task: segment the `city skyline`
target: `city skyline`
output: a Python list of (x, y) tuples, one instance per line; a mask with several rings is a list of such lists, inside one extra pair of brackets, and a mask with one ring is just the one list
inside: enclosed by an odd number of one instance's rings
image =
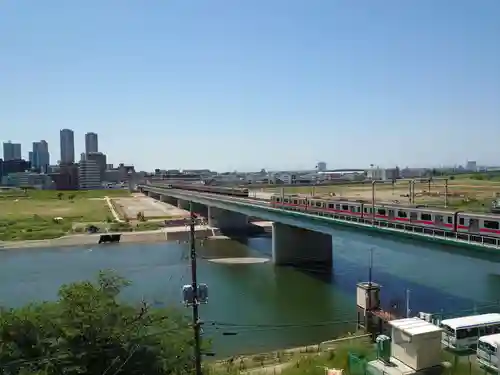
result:
[(401, 165), (453, 164), (471, 157), (485, 164), (497, 164), (497, 142), (495, 137), (500, 121), (500, 52), (496, 38), (500, 33), (500, 2), (488, 1), (481, 5), (463, 0), (401, 2), (393, 0), (360, 4), (345, 0), (309, 3), (298, 0), (255, 1), (242, 3), (213, 0), (210, 5), (179, 2), (157, 2), (146, 8), (141, 4), (92, 1), (92, 6), (75, 2), (65, 7), (49, 7), (43, 1), (32, 4), (13, 2), (3, 5), (4, 22), (0, 23), (0, 32), (17, 38), (3, 47), (0, 121), (9, 129), (8, 137), (27, 145), (34, 139), (44, 139), (51, 145), (57, 145), (59, 128), (67, 127), (75, 131), (75, 156), (85, 151), (82, 136), (91, 129), (99, 130), (99, 147), (107, 152), (112, 162), (132, 162), (138, 169), (149, 170), (159, 165), (222, 170), (242, 170), (307, 168), (321, 159), (333, 166), (393, 165), (395, 160)]
[[(500, 163), (493, 163), (489, 164), (467, 158), (462, 161), (458, 161), (450, 164), (439, 163), (435, 163), (427, 165), (420, 164), (410, 165), (405, 165), (396, 163), (385, 165), (372, 164), (366, 165), (337, 165), (328, 161), (317, 161), (308, 166), (302, 168), (298, 167), (287, 168), (263, 168), (271, 171), (288, 171), (313, 170), (317, 169), (319, 165), (325, 164), (328, 166), (327, 170), (335, 169), (350, 168), (356, 169), (359, 168), (367, 170), (373, 168), (392, 168), (397, 167), (402, 169), (405, 168), (465, 168), (470, 163), (483, 167), (487, 166), (492, 167), (499, 165)], [(94, 132), (86, 132), (84, 136), (84, 148), (85, 152), (81, 152), (79, 158), (77, 153), (74, 154), (74, 162), (77, 163), (81, 160), (86, 160), (89, 153), (103, 154), (98, 149), (98, 134)], [(194, 170), (199, 168), (164, 166), (166, 165), (156, 165), (149, 169), (142, 169), (150, 172), (155, 169), (177, 169)], [(259, 172), (262, 168), (257, 168), (253, 170), (238, 168), (231, 170), (217, 170), (213, 168), (207, 168), (221, 172), (230, 172), (234, 171), (245, 172)], [(46, 160), (50, 158), (51, 153), (46, 141), (32, 142), (33, 151), (38, 143), (45, 142), (45, 149), (48, 154)], [(20, 145), (22, 150), (22, 144), (11, 140), (7, 142), (3, 142), (4, 146), (6, 144)], [(31, 151), (29, 151), (27, 159), (21, 154), (22, 159), (28, 160), (32, 163)], [(71, 131), (74, 137), (73, 129), (61, 129), (60, 132), (67, 131)], [(55, 159), (49, 165), (56, 165)], [(113, 164), (106, 160), (103, 164)], [(111, 156), (103, 153), (106, 159)], [(89, 144), (91, 151), (86, 152)], [(73, 137), (73, 149), (75, 144)], [(129, 164), (134, 164), (132, 160)], [(60, 138), (60, 143), (63, 141)], [(58, 152), (61, 153), (61, 148)], [(36, 164), (34, 167), (38, 167)]]

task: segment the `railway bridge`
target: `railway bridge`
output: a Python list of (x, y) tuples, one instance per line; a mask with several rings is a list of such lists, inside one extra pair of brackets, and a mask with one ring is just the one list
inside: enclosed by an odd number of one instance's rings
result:
[(272, 221), (272, 255), (274, 263), (278, 265), (295, 265), (299, 266), (317, 264), (326, 267), (332, 267), (332, 241), (331, 234), (332, 228), (326, 223), (320, 223), (314, 220), (297, 218), (288, 211), (273, 208), (266, 202), (227, 196), (218, 196), (196, 192), (145, 185), (138, 185), (138, 190), (151, 197), (184, 209), (188, 208), (191, 201), (195, 212), (203, 214), (207, 217), (209, 226), (217, 227), (223, 230), (238, 230), (246, 228), (248, 224), (248, 217), (258, 217), (266, 221)]
[(313, 263), (319, 263), (325, 266), (332, 264), (332, 236), (339, 226), (347, 226), (356, 229), (407, 237), (455, 246), (460, 246), (477, 250), (486, 251), (493, 250), (496, 254), (500, 249), (500, 239), (470, 234), (461, 234), (437, 228), (425, 228), (417, 225), (360, 217), (356, 217), (340, 214), (325, 215), (321, 212), (317, 213), (289, 210), (273, 207), (267, 202), (253, 199), (145, 185), (138, 185), (139, 189), (144, 193), (157, 199), (185, 208), (192, 202), (195, 212), (200, 212), (209, 218), (209, 225), (218, 227), (222, 230), (244, 228), (248, 222), (248, 217), (257, 217), (263, 220), (273, 222), (272, 231), (272, 253), (274, 263), (280, 265), (288, 264), (297, 265)]

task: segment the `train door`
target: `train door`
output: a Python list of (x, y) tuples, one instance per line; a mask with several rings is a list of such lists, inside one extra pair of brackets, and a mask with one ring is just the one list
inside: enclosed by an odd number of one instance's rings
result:
[(389, 220), (394, 220), (395, 214), (395, 213), (394, 209), (389, 209), (388, 212), (388, 216)]
[(291, 199), (287, 197), (284, 197), (283, 200), (283, 209), (285, 209), (289, 210), (290, 208), (289, 204)]
[(304, 210), (302, 209), (306, 208), (307, 204), (307, 200), (303, 199), (300, 199), (299, 202), (299, 206), (300, 204), (299, 210)]
[(418, 213), (416, 212), (410, 212), (410, 222), (413, 222), (418, 220)]
[(476, 233), (478, 233), (480, 228), (479, 223), (479, 219), (474, 218), (470, 218), (469, 221), (469, 232)]
[(445, 226), (444, 225), (444, 220), (443, 215), (440, 215), (436, 214), (435, 217), (434, 224), (439, 227)]

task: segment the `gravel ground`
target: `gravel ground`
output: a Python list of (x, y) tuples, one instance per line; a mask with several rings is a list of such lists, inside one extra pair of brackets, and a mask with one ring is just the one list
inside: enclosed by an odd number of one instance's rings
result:
[(167, 216), (176, 217), (188, 216), (188, 212), (166, 203), (155, 200), (145, 196), (134, 196), (136, 197), (118, 198), (113, 198), (114, 203), (121, 208), (126, 215), (130, 218), (136, 217), (138, 212), (143, 212), (146, 218), (165, 217)]

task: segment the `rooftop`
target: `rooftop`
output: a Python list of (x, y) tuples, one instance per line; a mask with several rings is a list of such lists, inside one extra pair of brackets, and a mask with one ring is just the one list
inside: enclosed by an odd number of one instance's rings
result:
[(487, 343), (496, 347), (499, 343), (500, 345), (500, 334), (491, 334), (493, 335), (488, 335), (480, 337), (480, 341)]
[(433, 324), (416, 317), (412, 318), (407, 318), (390, 321), (389, 324), (395, 328), (398, 329), (411, 336), (421, 335), (423, 334), (442, 331), (442, 329), (437, 326)]
[(451, 328), (451, 329), (455, 329), (459, 327), (466, 327), (485, 324), (490, 324), (500, 322), (500, 313), (488, 313), (490, 314), (485, 314), (469, 316), (462, 317), (450, 319), (448, 319), (441, 321), (441, 325), (445, 325)]

